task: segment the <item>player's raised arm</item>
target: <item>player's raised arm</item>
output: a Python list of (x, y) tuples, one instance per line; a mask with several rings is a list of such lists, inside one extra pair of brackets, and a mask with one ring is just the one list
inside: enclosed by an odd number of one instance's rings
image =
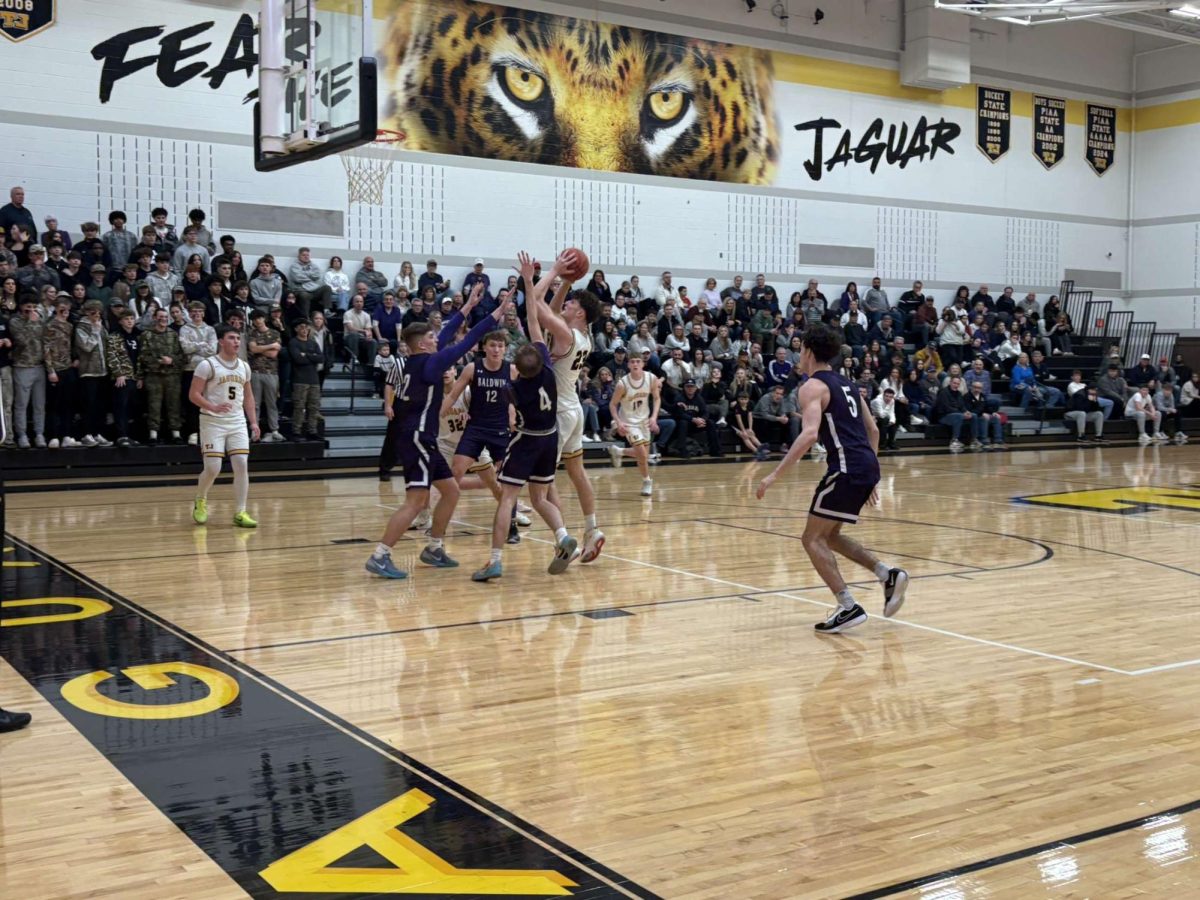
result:
[(549, 305), (550, 310), (556, 314), (561, 314), (566, 299), (570, 292), (573, 282), (569, 281), (563, 273), (564, 271), (559, 265), (562, 255), (556, 260), (555, 269), (562, 279), (562, 283), (558, 291), (556, 292)]
[(477, 283), (473, 288), (467, 300), (461, 309), (454, 312), (444, 323), (438, 337), (437, 346), (439, 350), (444, 349), (451, 341), (461, 325), (466, 320), (470, 313), (480, 300), (482, 295), (482, 283)]
[(821, 418), (829, 401), (829, 389), (821, 380), (809, 378), (800, 388), (798, 398), (802, 416), (802, 427), (801, 432), (775, 470), (762, 480), (755, 495), (761, 500), (766, 492), (781, 474), (797, 462), (818, 441)]
[[(430, 380), (441, 377), (444, 372), (468, 351), (477, 345), (487, 332), (493, 329), (511, 305), (512, 301), (510, 296), (488, 316), (480, 320), (461, 341), (448, 347), (440, 349), (426, 360), (426, 377)], [(468, 305), (464, 303), (464, 310), (468, 310)]]
[(452, 386), (449, 392), (445, 395), (441, 409), (440, 415), (445, 417), (462, 394), (473, 377), (475, 369), (474, 362), (467, 364)]
[[(544, 301), (545, 289), (531, 291), (527, 301), (530, 305), (528, 320), (532, 323), (536, 315), (538, 325), (553, 338), (556, 347), (567, 348), (565, 352), (569, 352), (574, 340), (570, 329), (560, 315), (553, 311)], [(561, 276), (560, 260), (556, 260), (549, 275), (544, 278), (543, 282), (552, 282), (555, 276)], [(570, 291), (565, 278), (556, 295), (556, 299), (565, 299), (565, 293)], [(542, 288), (541, 282), (536, 288)]]

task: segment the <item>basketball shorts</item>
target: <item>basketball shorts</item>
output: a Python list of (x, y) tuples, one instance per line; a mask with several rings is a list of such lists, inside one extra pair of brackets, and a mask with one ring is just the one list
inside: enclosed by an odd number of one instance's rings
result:
[(635, 447), (641, 445), (649, 444), (652, 439), (648, 421), (642, 421), (640, 422), (627, 422), (626, 438), (629, 444)]
[(477, 465), (470, 467), (474, 470), (485, 467), (487, 463), (494, 463), (498, 466), (504, 462), (513, 434), (506, 432), (486, 431), (482, 429), (473, 429), (468, 426), (460, 439), (456, 453), (476, 460)]
[(397, 460), (402, 468), (407, 490), (418, 489), (429, 489), (436, 481), (453, 478), (450, 466), (440, 451), (436, 441), (429, 441), (417, 433), (397, 437)]
[(559, 459), (570, 459), (582, 456), (583, 452), (582, 446), (583, 438), (584, 420), (582, 407), (578, 405), (564, 406), (560, 396), (556, 417), (557, 417), (558, 446), (557, 454)]
[(558, 459), (558, 443), (555, 435), (531, 435), (518, 433), (511, 443), (503, 468), (498, 476), (498, 480), (504, 483), (516, 485), (523, 485), (527, 482), (550, 484), (554, 482)]
[(201, 414), (199, 418), (199, 443), (204, 457), (223, 458), (228, 455), (244, 455), (250, 453), (250, 438), (247, 425), (244, 418), (224, 418)]
[[(446, 462), (453, 467), (453, 457), (459, 453), (459, 441), (451, 441), (439, 435), (438, 442), (438, 448)], [(487, 449), (484, 448), (478, 458), (476, 463), (468, 468), (467, 473), (474, 473), (492, 467), (492, 458)]]
[(875, 487), (878, 482), (858, 483), (847, 481), (845, 473), (829, 470), (817, 485), (809, 511), (810, 515), (850, 524), (856, 524), (862, 507), (868, 502)]

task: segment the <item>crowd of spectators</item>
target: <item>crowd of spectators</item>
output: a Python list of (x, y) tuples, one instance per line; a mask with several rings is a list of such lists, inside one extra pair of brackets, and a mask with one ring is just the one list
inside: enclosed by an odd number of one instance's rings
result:
[[(186, 400), (191, 370), (216, 349), (215, 325), (231, 324), (243, 331), (242, 353), (250, 365), (264, 442), (318, 437), (322, 384), (335, 365), (345, 365), (380, 385), (385, 370), (403, 350), (398, 333), (415, 320), (439, 326), (480, 282), (484, 296), (464, 327), (470, 327), (514, 293), (516, 304), (503, 322), (513, 352), (526, 341), (523, 282), (514, 274), (494, 281), (480, 258), (458, 285), (430, 258), (421, 273), (408, 261), (391, 277), (368, 255), (353, 275), (337, 255), (320, 264), (303, 247), (282, 267), (270, 253), (244, 261), (235, 235), (213, 235), (203, 210), (193, 209), (180, 229), (165, 208), (150, 209), (147, 224), (131, 231), (125, 211), (112, 211), (105, 232), (97, 222), (81, 222), (78, 240), (48, 215), (40, 232), (19, 186), (0, 210), (0, 375), (10, 444), (42, 448), (196, 442), (197, 410)], [(1046, 361), (1075, 354), (1073, 325), (1054, 295), (1042, 303), (1032, 291), (1018, 300), (1009, 286), (994, 298), (986, 285), (959, 288), (943, 307), (917, 281), (894, 302), (877, 277), (862, 294), (854, 281), (827, 297), (815, 279), (783, 300), (762, 273), (724, 286), (711, 277), (693, 294), (665, 271), (646, 289), (635, 275), (615, 286), (597, 269), (584, 286), (601, 300), (601, 314), (593, 326), (593, 350), (578, 384), (591, 441), (613, 438), (609, 401), (633, 353), (664, 383), (655, 454), (721, 456), (723, 432), (760, 457), (793, 441), (802, 423), (796, 404), (801, 333), (812, 321), (838, 324), (846, 339), (838, 369), (854, 383), (882, 431), (882, 451), (895, 450), (897, 433), (937, 423), (948, 430), (952, 450), (1004, 448), (1003, 381), (1009, 401), (1023, 408), (1063, 406), (1081, 438), (1089, 422), (1100, 440), (1104, 419), (1125, 415), (1137, 420), (1143, 441), (1164, 440), (1166, 427), (1182, 435), (1182, 417), (1200, 415), (1197, 377), (1179, 360), (1123, 370), (1118, 359), (1088, 380), (1082, 373), (1060, 389)]]

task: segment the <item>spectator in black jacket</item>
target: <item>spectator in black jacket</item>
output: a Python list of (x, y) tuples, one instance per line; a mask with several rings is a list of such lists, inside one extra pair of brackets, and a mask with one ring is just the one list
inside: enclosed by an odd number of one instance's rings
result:
[(682, 394), (675, 400), (676, 444), (681, 455), (687, 456), (687, 438), (692, 435), (698, 439), (702, 436), (707, 440), (709, 455), (719, 457), (723, 456), (720, 445), (719, 430), (715, 419), (711, 417), (699, 392), (695, 380), (689, 378), (684, 382)]
[(1086, 428), (1088, 422), (1092, 422), (1095, 432), (1094, 442), (1099, 443), (1105, 442), (1102, 436), (1105, 415), (1100, 403), (1097, 387), (1089, 386), (1084, 389), (1078, 390), (1071, 396), (1068, 411), (1064, 413), (1064, 420), (1069, 420), (1075, 424), (1077, 436), (1076, 443), (1087, 443)]
[(293, 392), (293, 413), (292, 428), (294, 440), (317, 439), (320, 419), (320, 407), (321, 395), (319, 369), (324, 360), (324, 354), (311, 335), (311, 323), (306, 319), (299, 319), (294, 323), (295, 336), (289, 344), (289, 356), (291, 363), (291, 377)]
[(960, 438), (964, 424), (973, 429), (973, 415), (967, 408), (961, 388), (961, 379), (956, 376), (951, 378), (946, 386), (937, 392), (933, 413), (935, 422), (950, 428), (952, 436), (949, 450), (954, 453), (962, 452), (965, 448)]
[(1139, 363), (1128, 370), (1126, 374), (1126, 380), (1129, 386), (1136, 388), (1156, 380), (1158, 376), (1157, 369), (1153, 366), (1149, 353), (1143, 353), (1140, 358)]

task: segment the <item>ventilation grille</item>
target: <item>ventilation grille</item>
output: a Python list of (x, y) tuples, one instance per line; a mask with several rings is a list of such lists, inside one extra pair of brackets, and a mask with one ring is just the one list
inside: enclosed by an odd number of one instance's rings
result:
[(571, 247), (586, 248), (593, 267), (614, 266), (633, 266), (636, 246), (636, 199), (633, 185), (557, 177), (555, 181), (555, 247), (561, 250)]
[(889, 207), (880, 207), (877, 213), (876, 264), (879, 276), (886, 280), (910, 281), (914, 279), (931, 280), (938, 270), (938, 236), (939, 216), (936, 211)]
[(800, 266), (798, 230), (799, 200), (753, 194), (729, 193), (727, 197), (726, 218), (728, 268), (734, 271), (789, 272)]
[(178, 231), (186, 225), (188, 210), (199, 207), (209, 215), (208, 226), (215, 227), (213, 146), (207, 143), (115, 134), (96, 134), (96, 220), (107, 231), (107, 215), (114, 210), (122, 210), (129, 216), (127, 227), (139, 237), (141, 227), (151, 222), (151, 209), (160, 206), (166, 208)]
[(1061, 228), (1059, 223), (1046, 220), (1008, 217), (1006, 221), (1006, 282), (1017, 287), (1056, 285), (1062, 276), (1060, 255), (1061, 243)]

